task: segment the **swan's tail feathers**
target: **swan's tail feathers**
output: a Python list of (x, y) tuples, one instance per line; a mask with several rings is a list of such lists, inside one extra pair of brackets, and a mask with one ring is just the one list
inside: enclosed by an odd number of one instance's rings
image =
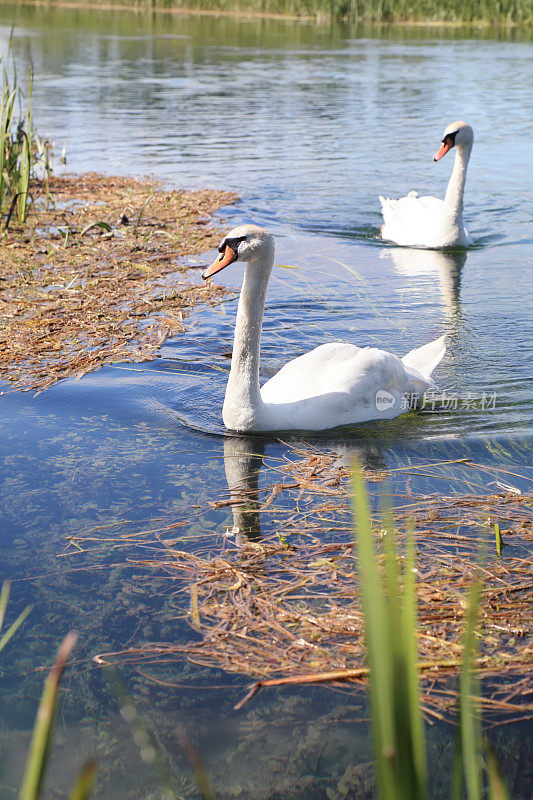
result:
[(439, 338), (419, 348), (412, 350), (401, 359), (405, 367), (413, 369), (429, 381), (432, 373), (443, 357), (446, 351), (446, 347), (445, 342), (446, 334)]
[(380, 195), (379, 198), (381, 205), (381, 209), (384, 222), (380, 230), (380, 235), (384, 238), (390, 238), (387, 231), (385, 231), (386, 226), (389, 225), (394, 224), (394, 205), (397, 201), (386, 198)]

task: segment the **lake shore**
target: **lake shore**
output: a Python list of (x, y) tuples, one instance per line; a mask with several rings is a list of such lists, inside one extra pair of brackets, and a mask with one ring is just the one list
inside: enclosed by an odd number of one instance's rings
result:
[(67, 377), (79, 377), (108, 363), (145, 361), (151, 359), (167, 338), (184, 330), (184, 318), (199, 304), (215, 304), (230, 293), (222, 287), (212, 283), (202, 284), (189, 278), (183, 257), (198, 254), (217, 245), (222, 233), (212, 223), (212, 213), (237, 199), (234, 193), (211, 190), (188, 191), (166, 190), (155, 181), (91, 174), (50, 178), (49, 182), (32, 182), (33, 208), (24, 225), (8, 224), (2, 234), (4, 259), (0, 288), (0, 301), (3, 319), (0, 328), (0, 377), (10, 382), (11, 388), (41, 390)]
[(295, 3), (288, 4), (286, 11), (283, 0), (276, 4), (281, 9), (267, 11), (256, 8), (254, 2), (249, 0), (237, 0), (227, 4), (223, 1), (216, 5), (208, 0), (196, 0), (196, 5), (176, 5), (172, 7), (158, 4), (157, 0), (148, 4), (135, 4), (127, 0), (42, 0), (19, 0), (19, 5), (91, 10), (122, 10), (139, 13), (154, 13), (187, 16), (218, 16), (254, 19), (297, 21), (316, 23), (339, 22), (430, 27), (490, 27), (495, 26), (512, 27), (533, 25), (533, 16), (527, 5), (517, 0), (505, 12), (496, 1), (492, 13), (485, 7), (486, 16), (478, 17), (465, 5), (461, 10), (461, 16), (455, 17), (457, 9), (449, 12), (436, 2), (433, 11), (426, 4), (417, 11), (407, 4), (407, 14), (404, 10), (405, 4), (400, 0), (393, 0), (390, 10), (384, 11), (372, 4), (360, 13), (358, 4), (341, 13), (336, 13), (321, 0), (313, 0), (309, 3), (303, 3), (301, 12), (294, 13)]

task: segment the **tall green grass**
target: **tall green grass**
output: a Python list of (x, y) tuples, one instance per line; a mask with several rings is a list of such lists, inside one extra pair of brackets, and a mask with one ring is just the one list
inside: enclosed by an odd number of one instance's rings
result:
[(22, 99), (22, 91), (15, 78), (13, 86), (6, 68), (4, 66), (0, 108), (0, 213), (7, 216), (7, 224), (14, 213), (21, 224), (25, 221), (30, 203), (29, 192), (29, 184), (31, 168), (31, 144), (32, 132), (31, 97), (32, 80), (30, 72), (28, 78), (29, 97), (25, 113), (16, 120), (15, 109)]
[[(533, 12), (530, 0), (110, 0), (116, 4), (127, 6), (238, 12), (248, 11), (258, 13), (313, 17), (321, 19), (328, 19), (358, 21), (369, 21), (381, 23), (404, 21), (465, 22), (480, 21), (499, 23), (527, 23), (533, 21)], [(78, 0), (82, 6), (84, 0)]]
[[(365, 619), (366, 640), (370, 673), (370, 697), (373, 738), (379, 800), (427, 800), (425, 738), (421, 708), (421, 698), (416, 635), (417, 625), (414, 533), (408, 530), (405, 553), (402, 558), (398, 549), (393, 526), (386, 516), (382, 529), (383, 555), (379, 556), (375, 543), (367, 494), (360, 472), (356, 468), (353, 480), (353, 505), (361, 598)], [(479, 708), (480, 686), (474, 669), (479, 640), (477, 629), (481, 588), (480, 580), (476, 579), (470, 591), (465, 618), (462, 662), (459, 685), (458, 735), (451, 794), (452, 800), (482, 800), (486, 782), (489, 800), (509, 800), (493, 754), (483, 740)]]

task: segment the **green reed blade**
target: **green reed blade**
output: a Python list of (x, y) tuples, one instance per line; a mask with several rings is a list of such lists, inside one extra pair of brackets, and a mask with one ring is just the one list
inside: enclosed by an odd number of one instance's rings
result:
[(0, 639), (0, 652), (4, 649), (7, 644), (25, 620), (33, 608), (33, 605), (28, 605), (19, 615), (2, 637)]
[(451, 800), (463, 800), (463, 764), (461, 744), (460, 731), (458, 730), (455, 736), (453, 760), (452, 765), (451, 788), (450, 794)]
[[(32, 610), (33, 606), (29, 604), (19, 615), (0, 639), (0, 652), (2, 651)], [(2, 630), (9, 597), (11, 584), (10, 581), (4, 581), (0, 591), (0, 631)]]
[[(20, 225), (26, 221), (31, 201), (29, 189), (33, 166), (39, 162), (39, 140), (33, 129), (32, 103), (33, 83), (33, 70), (29, 67), (27, 79), (28, 83), (26, 106), (24, 114), (22, 108), (23, 94), (17, 80), (15, 59), (10, 67), (13, 77), (12, 84), (7, 69), (3, 66), (3, 79), (0, 108), (0, 215), (6, 215), (6, 227), (8, 227), (15, 209), (17, 219)], [(15, 105), (21, 110), (15, 126)], [(12, 51), (12, 38), (9, 39), (8, 56)], [(47, 154), (46, 170), (49, 168), (49, 159)], [(32, 149), (35, 142), (36, 152), (35, 157)]]
[(1, 588), (0, 593), (0, 632), (2, 628), (8, 601), (9, 597), (10, 589), (11, 584), (10, 581), (4, 581)]
[(395, 765), (395, 782), (402, 796), (413, 800), (426, 800), (426, 776), (424, 734), (420, 705), (418, 666), (416, 603), (414, 576), (414, 533), (410, 530), (403, 573), (398, 566), (401, 562), (396, 539), (396, 533), (390, 505), (386, 505), (382, 513), (383, 518), (382, 527), (384, 539), (386, 604), (388, 625), (388, 633), (393, 660), (392, 665), (393, 684), (391, 688), (397, 753)]
[(94, 785), (96, 778), (97, 765), (95, 760), (90, 759), (83, 767), (78, 776), (75, 784), (69, 796), (69, 800), (87, 800), (89, 797)]
[(30, 161), (31, 151), (31, 146), (27, 134), (23, 130), (23, 142), (20, 157), (20, 170), (16, 187), (18, 197), (17, 200), (17, 216), (19, 223), (23, 223), (26, 219), (29, 201), (29, 186), (31, 167)]
[(43, 779), (48, 757), (57, 703), (59, 684), (64, 668), (77, 639), (77, 634), (70, 632), (64, 639), (60, 646), (53, 666), (46, 680), (37, 713), (21, 788), (19, 795), (19, 800), (37, 800), (40, 796)]
[(481, 759), (482, 741), (481, 722), (476, 701), (480, 693), (479, 678), (474, 674), (473, 667), (478, 651), (476, 626), (478, 622), (481, 591), (481, 580), (477, 575), (470, 589), (465, 617), (465, 628), (463, 638), (463, 654), (459, 685), (460, 689), (459, 708), (459, 731), (464, 780), (468, 800), (482, 800), (482, 768)]
[(394, 773), (392, 767), (396, 752), (396, 743), (394, 735), (394, 716), (392, 696), (393, 672), (391, 646), (385, 601), (377, 564), (377, 557), (372, 534), (368, 501), (361, 471), (356, 467), (353, 472), (353, 507), (358, 558), (358, 568), (363, 609), (365, 617), (365, 633), (371, 677), (370, 682), (370, 693), (373, 737), (377, 766), (377, 777), (379, 796), (385, 800), (395, 797)]
[(494, 528), (496, 547), (497, 555), (501, 557), (501, 553), (503, 545), (503, 541), (500, 530), (499, 524), (495, 523)]
[(100, 220), (100, 221), (93, 222), (85, 226), (80, 232), (80, 236), (84, 235), (91, 230), (96, 228), (100, 228), (107, 232), (111, 232), (112, 228), (110, 224), (104, 221)]
[(490, 743), (486, 740), (485, 744), (486, 762), (487, 766), (488, 800), (510, 800), (510, 796), (504, 783), (500, 768)]
[(401, 615), (400, 637), (403, 643), (403, 648), (405, 663), (405, 678), (404, 689), (406, 701), (406, 712), (410, 733), (409, 739), (410, 747), (410, 769), (413, 775), (413, 797), (426, 798), (427, 792), (426, 754), (423, 720), (420, 710), (421, 699), (416, 632), (418, 626), (417, 613), (417, 604), (415, 580), (415, 537), (412, 525), (408, 525), (405, 561), (403, 603)]
[(153, 196), (151, 192), (146, 199), (140, 211), (136, 222), (134, 227), (133, 232), (135, 236), (137, 235), (137, 231), (143, 215), (145, 209), (148, 204), (152, 198)]
[(377, 767), (378, 793), (381, 800), (426, 800), (426, 766), (423, 722), (420, 710), (420, 697), (416, 632), (416, 599), (414, 573), (414, 533), (409, 530), (404, 572), (399, 569), (400, 560), (391, 510), (385, 510), (382, 531), (385, 569), (381, 569), (373, 539), (370, 514), (364, 483), (358, 470), (353, 470), (354, 507), (360, 588), (365, 619), (365, 631), (370, 671), (370, 690), (373, 736)]
[(10, 134), (16, 90), (9, 92), (9, 86), (6, 75), (4, 75), (4, 84), (2, 94), (2, 100), (0, 112), (0, 213), (3, 213), (7, 187), (7, 184), (5, 171), (6, 151), (9, 147), (10, 138)]

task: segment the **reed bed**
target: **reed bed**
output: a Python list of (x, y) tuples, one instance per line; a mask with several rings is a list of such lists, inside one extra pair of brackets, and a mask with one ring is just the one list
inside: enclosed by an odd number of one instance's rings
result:
[[(360, 604), (347, 476), (348, 471), (333, 454), (321, 458), (317, 450), (298, 449), (280, 468), (286, 479), (264, 488), (264, 499), (258, 502), (256, 490), (235, 489), (215, 503), (219, 509), (229, 503), (241, 521), (243, 507), (271, 515), (274, 531), (258, 539), (235, 529), (216, 553), (212, 544), (190, 552), (179, 548), (180, 540), (168, 538), (176, 525), (163, 526), (153, 536), (163, 546), (157, 555), (133, 562), (154, 568), (176, 581), (176, 596), (186, 596), (188, 624), (202, 639), (182, 644), (158, 643), (96, 656), (97, 663), (130, 662), (144, 675), (157, 681), (157, 666), (185, 656), (195, 663), (250, 677), (255, 683), (249, 696), (265, 685), (342, 681), (364, 686), (368, 673), (363, 611)], [(416, 640), (423, 685), (423, 706), (427, 718), (451, 718), (457, 697), (455, 685), (448, 677), (460, 670), (465, 607), (469, 588), (476, 575), (483, 581), (480, 603), (482, 639), (476, 667), (484, 682), (483, 704), (489, 713), (520, 718), (531, 716), (532, 708), (527, 701), (533, 687), (531, 625), (532, 565), (530, 555), (533, 515), (530, 495), (508, 491), (496, 494), (396, 497), (390, 524), (384, 525), (379, 511), (372, 514), (371, 530), (381, 558), (391, 533), (399, 544), (398, 564), (404, 564), (406, 533), (414, 521), (416, 528), (415, 578), (418, 609)], [(507, 551), (497, 554), (493, 529), (497, 519)], [(480, 539), (487, 542), (488, 554), (480, 567), (478, 553)], [(367, 471), (367, 477), (382, 483), (387, 470)], [(294, 493), (292, 503), (275, 505), (286, 492)], [(77, 546), (84, 549), (83, 537), (78, 537)]]
[(2, 233), (3, 261), (0, 276), (0, 377), (11, 383), (12, 388), (41, 390), (68, 376), (78, 377), (113, 362), (140, 362), (151, 358), (167, 337), (183, 331), (185, 318), (191, 309), (201, 303), (215, 304), (228, 294), (222, 287), (186, 278), (182, 257), (207, 250), (217, 244), (221, 233), (212, 225), (212, 214), (221, 206), (235, 202), (234, 193), (214, 191), (168, 191), (151, 182), (89, 174), (82, 176), (50, 177), (46, 185), (41, 181), (30, 182), (34, 211), (22, 225), (9, 224)]
[(2, 70), (2, 84), (0, 92), (0, 216), (6, 220), (7, 226), (12, 219), (21, 224), (25, 223), (33, 202), (30, 187), (31, 178), (40, 175), (46, 187), (51, 171), (52, 146), (50, 141), (39, 136), (34, 127), (32, 108), (33, 74), (30, 67), (27, 74), (25, 87), (18, 80), (15, 65), (9, 63), (12, 56), (12, 40), (10, 36), (6, 54), (0, 55), (0, 66)]
[[(503, 23), (531, 22), (533, 15), (530, 3), (524, 0), (448, 0), (444, 2), (436, 0), (382, 0), (375, 2), (368, 0), (111, 0), (114, 5), (167, 9), (184, 12), (193, 11), (258, 14), (268, 16), (282, 16), (355, 21), (365, 21), (381, 23), (396, 22), (480, 22)], [(110, 5), (109, 0), (95, 0)], [(85, 5), (84, 0), (79, 0), (79, 5)]]

